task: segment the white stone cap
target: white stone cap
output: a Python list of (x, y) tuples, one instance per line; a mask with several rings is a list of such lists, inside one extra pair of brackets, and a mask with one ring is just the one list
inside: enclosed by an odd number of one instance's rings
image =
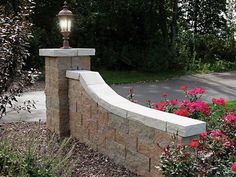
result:
[(39, 49), (39, 56), (43, 56), (60, 57), (67, 57), (84, 56), (94, 56), (95, 54), (95, 49), (89, 48), (73, 48), (67, 49), (57, 48), (55, 49)]
[(147, 126), (170, 133), (177, 134), (182, 137), (188, 137), (196, 135), (206, 131), (206, 122), (194, 119), (184, 117), (173, 114), (160, 111), (156, 110), (137, 104), (133, 103), (117, 94), (114, 90), (107, 85), (98, 72), (88, 71), (71, 70), (67, 70), (66, 77), (72, 79), (79, 80), (82, 86), (89, 96), (97, 103), (108, 111), (121, 117), (127, 118), (127, 119), (140, 122)]

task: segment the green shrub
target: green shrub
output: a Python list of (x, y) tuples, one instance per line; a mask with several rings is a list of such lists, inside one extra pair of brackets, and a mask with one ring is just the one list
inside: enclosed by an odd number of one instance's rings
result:
[(46, 142), (39, 142), (41, 138), (38, 138), (36, 134), (31, 133), (30, 137), (25, 141), (14, 136), (7, 137), (1, 140), (0, 145), (0, 175), (14, 176), (25, 177), (42, 177), (71, 176), (75, 161), (70, 159), (73, 153), (74, 147), (70, 145), (71, 141), (71, 138), (64, 139), (58, 146), (52, 143), (55, 137), (53, 136)]
[(155, 109), (180, 115), (185, 117), (189, 117), (201, 120), (207, 122), (207, 131), (202, 133), (187, 145), (173, 143), (164, 148), (160, 160), (160, 164), (159, 168), (161, 169), (164, 176), (169, 177), (214, 177), (232, 177), (236, 176), (236, 143), (235, 139), (236, 131), (236, 109), (232, 106), (227, 108), (227, 104), (223, 98), (212, 98), (212, 104), (207, 104), (201, 100), (201, 96), (205, 93), (205, 89), (199, 87), (188, 90), (186, 84), (180, 87), (185, 92), (186, 100), (181, 101), (175, 100), (167, 100), (168, 93), (163, 93), (164, 101), (160, 102), (154, 102), (151, 106)]

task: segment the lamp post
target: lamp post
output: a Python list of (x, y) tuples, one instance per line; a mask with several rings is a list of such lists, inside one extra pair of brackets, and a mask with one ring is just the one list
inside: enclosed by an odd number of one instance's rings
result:
[(61, 48), (65, 49), (72, 48), (69, 45), (69, 36), (71, 31), (71, 27), (73, 15), (71, 11), (69, 10), (68, 9), (67, 3), (65, 0), (63, 8), (58, 14), (59, 23), (61, 32), (63, 36), (63, 47)]

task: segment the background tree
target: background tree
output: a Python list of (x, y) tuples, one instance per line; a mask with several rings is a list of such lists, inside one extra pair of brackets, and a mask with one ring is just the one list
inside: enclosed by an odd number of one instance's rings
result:
[[(218, 0), (216, 1), (210, 0), (125, 0), (97, 1), (93, 0), (68, 0), (68, 3), (75, 16), (70, 42), (73, 47), (91, 47), (96, 48), (96, 56), (92, 61), (92, 66), (94, 70), (104, 69), (153, 71), (152, 72), (180, 70), (197, 70), (206, 67), (212, 70), (223, 69), (232, 69), (235, 64), (236, 49), (234, 43), (235, 39), (233, 35), (234, 31), (233, 22), (234, 18), (230, 12), (233, 8), (234, 0)], [(29, 51), (32, 55), (28, 58), (27, 65), (28, 69), (32, 66), (39, 67), (43, 67), (43, 60), (38, 57), (38, 48), (61, 47), (61, 35), (58, 30), (57, 19), (56, 15), (61, 9), (63, 4), (63, 0), (36, 0), (35, 14), (31, 16), (34, 24), (33, 31), (34, 38), (31, 39)], [(21, 1), (14, 1), (15, 5)], [(13, 1), (4, 0), (2, 1), (9, 2)]]
[[(32, 25), (29, 20), (29, 16), (33, 13), (34, 3), (30, 0), (18, 1), (6, 1), (6, 4), (1, 4), (0, 7), (0, 70), (0, 118), (6, 111), (7, 105), (13, 106), (13, 102), (16, 101), (16, 96), (19, 96), (22, 92), (24, 87), (29, 84), (33, 82), (36, 74), (35, 70), (28, 71), (24, 69), (25, 61), (30, 54), (28, 51), (29, 44), (29, 40), (32, 36), (30, 30)], [(18, 109), (25, 109), (29, 110), (32, 105), (28, 101), (24, 107), (18, 106), (13, 108)], [(17, 5), (14, 3), (18, 3)]]

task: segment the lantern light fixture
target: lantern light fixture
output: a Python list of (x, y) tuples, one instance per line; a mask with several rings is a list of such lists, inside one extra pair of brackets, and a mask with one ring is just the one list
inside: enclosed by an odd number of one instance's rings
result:
[(61, 48), (66, 49), (71, 48), (69, 44), (69, 37), (71, 30), (72, 21), (73, 15), (71, 11), (69, 10), (68, 9), (67, 3), (65, 0), (64, 4), (63, 9), (59, 12), (57, 16), (58, 16), (59, 22), (60, 30), (63, 36), (63, 47)]

